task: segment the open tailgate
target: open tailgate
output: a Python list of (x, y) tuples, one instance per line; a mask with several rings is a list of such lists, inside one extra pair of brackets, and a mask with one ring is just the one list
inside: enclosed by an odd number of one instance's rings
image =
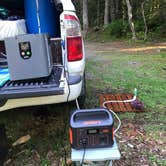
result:
[(34, 97), (44, 96), (53, 95), (59, 95), (64, 94), (64, 71), (63, 67), (60, 67), (54, 66), (51, 75), (47, 78), (36, 79), (31, 80), (15, 81), (9, 81), (5, 83), (1, 88), (0, 86), (0, 100), (11, 99), (19, 98)]

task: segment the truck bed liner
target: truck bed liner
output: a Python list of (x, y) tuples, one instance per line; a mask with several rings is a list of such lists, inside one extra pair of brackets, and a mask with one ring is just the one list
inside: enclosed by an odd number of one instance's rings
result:
[(63, 71), (63, 68), (54, 66), (51, 75), (47, 78), (43, 78), (32, 80), (14, 81), (8, 81), (4, 86), (0, 88), (0, 100), (16, 98), (35, 97), (51, 95), (57, 95), (64, 94), (64, 90), (63, 87), (59, 87), (60, 83), (61, 76)]

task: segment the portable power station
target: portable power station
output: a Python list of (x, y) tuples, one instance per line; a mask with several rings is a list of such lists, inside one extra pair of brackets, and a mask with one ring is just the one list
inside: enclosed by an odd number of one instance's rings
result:
[(51, 48), (49, 43), (49, 39), (47, 34), (28, 34), (24, 35), (19, 35), (14, 37), (6, 38), (5, 40), (5, 44), (8, 64), (10, 76), (10, 80), (14, 81), (17, 80), (21, 80), (37, 78), (46, 77), (50, 75), (52, 68), (53, 64), (52, 66)]
[(102, 108), (100, 109), (94, 109), (76, 110), (76, 111), (72, 113), (70, 120), (70, 132), (69, 130), (70, 136), (70, 141), (72, 148), (76, 149), (89, 148), (99, 148), (108, 147), (112, 146), (114, 142), (113, 139), (114, 135), (114, 131), (113, 127), (114, 123), (113, 119), (112, 114), (109, 110)]

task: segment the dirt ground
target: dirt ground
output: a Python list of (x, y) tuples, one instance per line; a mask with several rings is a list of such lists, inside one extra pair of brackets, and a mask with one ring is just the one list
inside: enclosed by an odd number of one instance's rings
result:
[[(30, 141), (23, 144), (10, 149), (10, 150), (5, 166), (20, 166), (24, 165), (33, 166), (50, 166), (64, 166), (66, 162), (69, 165), (73, 165), (70, 161), (70, 147), (68, 139), (68, 123), (70, 111), (76, 108), (72, 105), (67, 106), (65, 104), (58, 106), (47, 107), (41, 108), (43, 109), (52, 109), (56, 111), (46, 111), (46, 114), (42, 115), (37, 115), (35, 108), (32, 109), (30, 118), (25, 119), (22, 124), (17, 124), (22, 126), (19, 127), (20, 137), (29, 134), (31, 137)], [(140, 114), (131, 119), (123, 120), (121, 129), (117, 134), (117, 141), (120, 148), (121, 155), (121, 159), (113, 162), (113, 166), (156, 166), (161, 165), (160, 162), (166, 159), (166, 143), (163, 139), (159, 140), (154, 139), (152, 134), (148, 136), (144, 129), (144, 125), (146, 125), (146, 120), (144, 120), (143, 115)], [(87, 59), (92, 57), (99, 53), (111, 53), (122, 52), (130, 53), (134, 54), (140, 52), (144, 54), (165, 51), (166, 49), (166, 43), (149, 44), (145, 46), (142, 44), (136, 45), (130, 44), (123, 42), (99, 43), (94, 43), (86, 42), (85, 46)], [(3, 113), (12, 119), (12, 115), (14, 117), (13, 121), (17, 122), (17, 115), (21, 112), (17, 111), (14, 113)], [(166, 138), (166, 132), (159, 132), (159, 137)], [(9, 139), (13, 141), (11, 138), (13, 134), (8, 134)], [(11, 132), (10, 126), (7, 126), (9, 132)], [(26, 109), (25, 114), (28, 114), (28, 110)], [(40, 110), (40, 108), (36, 108)]]
[(158, 43), (153, 43), (155, 44), (150, 43), (145, 45), (146, 44), (131, 44), (121, 41), (123, 42), (116, 42), (98, 43), (86, 42), (85, 48), (86, 50), (86, 56), (91, 56), (96, 54), (94, 53), (106, 53), (121, 52), (125, 52), (130, 54), (131, 53), (136, 53), (140, 52), (145, 53), (153, 53), (157, 52), (157, 53), (162, 51), (166, 51), (166, 42)]

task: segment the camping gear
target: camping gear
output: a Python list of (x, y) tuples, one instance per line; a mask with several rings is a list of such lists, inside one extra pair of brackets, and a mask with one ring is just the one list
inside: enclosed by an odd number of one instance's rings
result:
[(25, 17), (27, 25), (28, 31), (30, 33), (38, 34), (43, 33), (47, 33), (52, 37), (56, 37), (59, 32), (58, 31), (58, 25), (57, 27), (58, 21), (59, 21), (57, 17), (56, 8), (54, 2), (50, 0), (25, 0), (24, 3), (25, 13)]
[(71, 116), (70, 121), (70, 141), (72, 148), (76, 149), (93, 148), (99, 148), (108, 147), (112, 146), (114, 142), (113, 139), (114, 132), (113, 127), (114, 122), (113, 119), (111, 112), (106, 109), (102, 108), (100, 109), (94, 109), (78, 110), (74, 112)]
[(9, 11), (5, 8), (1, 6), (0, 7), (0, 19), (6, 19), (9, 15)]
[(11, 16), (10, 16), (6, 19), (11, 21), (18, 20), (22, 19), (22, 17), (21, 16), (13, 15)]
[(49, 76), (52, 70), (51, 50), (50, 47), (47, 34), (29, 34), (25, 35), (20, 35), (15, 37), (7, 38), (5, 40), (6, 51), (9, 70), (10, 76), (12, 81), (17, 80), (21, 80), (28, 79), (45, 77)]
[(8, 69), (1, 69), (0, 67), (0, 87), (4, 85), (10, 78)]
[(0, 40), (4, 40), (7, 37), (12, 37), (18, 35), (26, 34), (27, 32), (25, 22), (25, 20), (23, 19), (19, 20), (12, 21), (4, 20), (0, 20)]

